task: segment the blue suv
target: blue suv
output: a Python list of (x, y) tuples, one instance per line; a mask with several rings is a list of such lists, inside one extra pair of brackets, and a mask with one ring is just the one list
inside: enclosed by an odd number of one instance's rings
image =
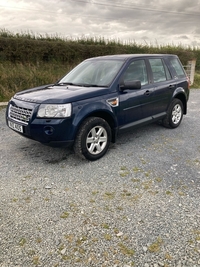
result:
[(117, 133), (137, 126), (159, 121), (165, 126), (171, 128), (175, 128), (180, 125), (183, 115), (187, 113), (187, 103), (189, 96), (189, 82), (181, 63), (177, 55), (159, 54), (126, 54), (124, 55), (117, 55), (96, 57), (85, 60), (54, 84), (50, 84), (22, 91), (15, 94), (8, 104), (6, 114), (6, 119), (8, 127), (24, 136), (48, 145), (72, 145), (76, 154), (89, 160), (96, 160), (100, 158), (105, 154), (109, 147), (110, 143), (116, 141)]

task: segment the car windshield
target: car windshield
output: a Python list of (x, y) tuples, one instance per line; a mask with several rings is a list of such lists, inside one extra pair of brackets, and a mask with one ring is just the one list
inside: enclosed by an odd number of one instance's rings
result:
[(105, 59), (107, 60), (95, 60), (97, 61), (91, 60), (85, 61), (80, 64), (76, 67), (64, 77), (60, 80), (58, 84), (61, 85), (67, 84), (71, 85), (86, 86), (106, 86), (110, 85), (113, 80), (122, 66), (124, 62), (119, 60), (111, 60)]

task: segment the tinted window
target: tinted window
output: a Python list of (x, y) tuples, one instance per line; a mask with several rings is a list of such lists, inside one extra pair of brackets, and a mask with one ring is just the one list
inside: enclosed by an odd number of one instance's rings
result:
[(155, 83), (165, 81), (166, 81), (166, 80), (171, 78), (169, 71), (167, 68), (165, 64), (164, 65), (162, 59), (149, 59), (150, 64), (151, 66), (153, 77), (154, 84)]
[(173, 68), (175, 72), (177, 77), (180, 78), (181, 78), (185, 77), (185, 73), (178, 59), (176, 58), (169, 58), (169, 63), (170, 61), (171, 65)]
[(124, 75), (124, 79), (125, 83), (127, 81), (139, 80), (141, 81), (141, 85), (144, 85), (148, 83), (147, 73), (145, 61), (143, 60), (138, 60), (133, 62), (132, 62), (127, 69)]

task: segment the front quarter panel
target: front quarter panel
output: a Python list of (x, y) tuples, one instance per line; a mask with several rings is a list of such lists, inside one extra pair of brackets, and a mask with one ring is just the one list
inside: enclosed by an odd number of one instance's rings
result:
[[(116, 94), (114, 96), (110, 95), (98, 100), (91, 99), (91, 101), (85, 100), (87, 101), (81, 101), (73, 103), (73, 113), (72, 115), (73, 119), (72, 126), (74, 129), (78, 129), (80, 125), (84, 120), (85, 119), (90, 116), (97, 116), (104, 117), (105, 119), (109, 118), (110, 121), (110, 118), (113, 122), (114, 127), (118, 127), (117, 126), (116, 114), (118, 110), (118, 106), (114, 107), (112, 107), (108, 104), (106, 100), (111, 98), (113, 97), (117, 97)], [(77, 130), (73, 133), (76, 135)]]

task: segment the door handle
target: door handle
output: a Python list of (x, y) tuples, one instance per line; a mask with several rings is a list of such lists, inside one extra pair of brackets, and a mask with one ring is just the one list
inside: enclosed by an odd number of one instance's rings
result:
[(172, 89), (176, 86), (173, 84), (168, 86), (170, 87), (168, 88)]
[(149, 96), (150, 95), (152, 91), (148, 90), (144, 93), (144, 95)]

